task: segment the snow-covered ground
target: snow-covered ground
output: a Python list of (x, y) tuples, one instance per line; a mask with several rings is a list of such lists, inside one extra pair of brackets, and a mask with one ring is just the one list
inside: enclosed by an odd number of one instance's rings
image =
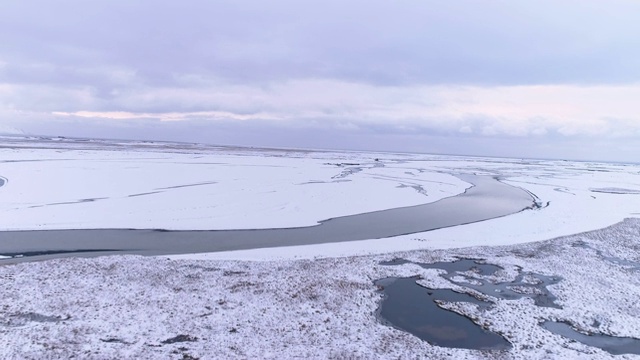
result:
[(241, 252), (216, 256), (247, 258), (282, 256), (349, 255), (370, 251), (386, 251), (529, 242), (601, 228), (640, 214), (640, 165), (557, 161), (439, 156), (434, 155), (251, 149), (155, 143), (31, 139), (11, 142), (5, 147), (0, 146), (0, 176), (7, 181), (0, 189), (0, 230), (105, 228), (238, 229), (310, 226), (328, 218), (431, 202), (461, 193), (470, 185), (454, 176), (461, 173), (499, 175), (505, 182), (534, 193), (545, 208), (523, 212), (499, 219), (386, 240), (352, 243), (347, 246), (322, 246)]
[[(0, 359), (80, 358), (89, 359), (141, 358), (209, 359), (228, 358), (348, 358), (555, 359), (559, 358), (576, 359), (634, 358), (630, 355), (612, 356), (605, 352), (554, 334), (540, 327), (539, 323), (548, 320), (568, 321), (582, 331), (629, 337), (640, 335), (640, 280), (637, 269), (605, 260), (602, 255), (640, 262), (640, 220), (629, 220), (611, 228), (549, 241), (521, 245), (407, 252), (372, 256), (254, 262), (240, 261), (202, 261), (130, 256), (65, 259), (0, 267), (0, 278), (3, 284), (0, 309)], [(398, 257), (418, 262), (450, 261), (456, 256), (480, 258), (505, 268), (496, 275), (504, 279), (513, 279), (518, 265), (527, 271), (563, 277), (559, 283), (548, 288), (562, 309), (535, 306), (530, 298), (515, 300), (492, 299), (496, 305), (484, 311), (466, 303), (455, 303), (447, 306), (470, 317), (490, 330), (500, 333), (514, 345), (510, 350), (499, 352), (456, 349), (433, 346), (411, 335), (381, 324), (374, 315), (382, 297), (372, 282), (378, 278), (420, 275), (425, 286), (452, 287), (433, 269), (424, 269), (415, 265), (383, 266), (378, 262)]]
[(103, 147), (82, 149), (75, 148), (0, 148), (0, 176), (8, 180), (0, 189), (0, 230), (107, 228), (218, 229), (238, 229), (310, 226), (328, 218), (431, 202), (463, 192), (471, 185), (447, 173), (421, 169), (421, 165), (405, 163), (406, 155), (391, 156), (384, 154), (240, 150), (229, 148), (182, 149), (133, 147), (123, 149)]
[(174, 258), (267, 260), (277, 258), (285, 259), (374, 254), (422, 249), (441, 249), (483, 245), (503, 245), (533, 242), (602, 228), (619, 222), (628, 217), (640, 217), (640, 164), (612, 164), (566, 161), (507, 159), (414, 155), (410, 159), (403, 158), (404, 166), (431, 172), (441, 172), (450, 174), (469, 173), (499, 176), (505, 183), (522, 188), (534, 195), (542, 206), (540, 209), (524, 211), (501, 218), (426, 232), (383, 239), (375, 239), (338, 244), (326, 244), (281, 248), (260, 249), (206, 254), (178, 255)]
[[(608, 353), (548, 332), (537, 324), (547, 320), (567, 321), (581, 331), (625, 337), (640, 337), (640, 282), (636, 265), (640, 260), (640, 220), (624, 218), (640, 217), (640, 165), (562, 161), (482, 158), (406, 154), (250, 149), (136, 142), (83, 141), (33, 138), (29, 141), (0, 139), (0, 230), (21, 229), (131, 228), (198, 229), (265, 228), (313, 225), (327, 218), (429, 202), (461, 193), (470, 185), (456, 178), (457, 174), (491, 174), (534, 195), (542, 207), (496, 219), (417, 234), (352, 242), (162, 257), (114, 256), (89, 259), (74, 258), (0, 266), (0, 359), (70, 358), (286, 358), (608, 358)], [(378, 262), (398, 257), (417, 262), (449, 261), (459, 257), (481, 258), (506, 269), (499, 274), (504, 280), (515, 276), (517, 268), (564, 279), (549, 288), (563, 309), (536, 307), (531, 299), (509, 300), (494, 299), (495, 306), (485, 311), (463, 302), (446, 305), (503, 335), (514, 345), (510, 351), (494, 352), (442, 348), (428, 344), (411, 335), (379, 323), (374, 314), (382, 298), (372, 281), (385, 277), (422, 276), (421, 284), (440, 287), (453, 286), (433, 271), (413, 265), (383, 266)]]

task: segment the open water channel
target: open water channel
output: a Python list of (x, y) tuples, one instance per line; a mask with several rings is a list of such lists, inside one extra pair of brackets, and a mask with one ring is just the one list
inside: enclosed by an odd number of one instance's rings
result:
[(276, 229), (187, 231), (173, 231), (158, 229), (97, 229), (22, 231), (0, 231), (0, 255), (5, 256), (3, 263), (26, 261), (68, 256), (95, 256), (115, 253), (126, 254), (155, 255), (197, 253), (340, 242), (384, 238), (470, 223), (501, 217), (535, 207), (536, 203), (530, 194), (522, 189), (505, 184), (492, 177), (471, 175), (458, 175), (462, 179), (474, 185), (461, 194), (434, 202), (416, 206), (405, 207), (322, 220), (318, 225), (307, 227)]

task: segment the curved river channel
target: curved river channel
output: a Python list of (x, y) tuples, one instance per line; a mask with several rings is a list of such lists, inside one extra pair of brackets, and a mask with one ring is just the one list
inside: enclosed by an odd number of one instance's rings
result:
[(536, 207), (536, 203), (530, 194), (522, 189), (505, 184), (492, 177), (471, 175), (456, 175), (461, 179), (474, 185), (461, 194), (431, 203), (334, 218), (322, 221), (318, 225), (307, 227), (276, 229), (177, 231), (162, 230), (114, 229), (44, 230), (34, 231), (0, 231), (0, 255), (7, 256), (0, 263), (22, 262), (69, 256), (95, 256), (113, 254), (157, 255), (214, 252), (247, 249), (340, 242), (391, 237), (481, 221), (504, 216)]

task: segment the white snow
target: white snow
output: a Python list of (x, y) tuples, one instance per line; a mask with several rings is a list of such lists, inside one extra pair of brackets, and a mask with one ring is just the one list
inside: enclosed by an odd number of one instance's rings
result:
[[(248, 149), (169, 144), (33, 138), (27, 141), (0, 140), (0, 175), (8, 181), (0, 188), (0, 229), (119, 228), (208, 229), (306, 226), (331, 217), (423, 203), (455, 195), (470, 186), (454, 176), (463, 172), (498, 176), (505, 182), (534, 193), (542, 208), (482, 222), (399, 237), (339, 243), (164, 257), (113, 256), (89, 259), (74, 258), (0, 266), (0, 359), (79, 358), (393, 358), (518, 359), (545, 358), (628, 359), (630, 355), (612, 356), (598, 349), (550, 333), (537, 325), (544, 320), (569, 321), (582, 331), (633, 337), (640, 335), (640, 311), (635, 301), (640, 297), (638, 270), (606, 260), (600, 254), (640, 263), (640, 220), (622, 219), (640, 215), (640, 165), (378, 153)], [(439, 276), (439, 271), (414, 265), (382, 266), (378, 262), (398, 257), (417, 262), (451, 261), (455, 257), (482, 258), (505, 269), (499, 276), (513, 278), (518, 269), (564, 278), (550, 289), (563, 309), (536, 307), (530, 299), (497, 300), (489, 311), (462, 302), (445, 305), (504, 335), (514, 345), (510, 351), (494, 352), (439, 348), (376, 321), (375, 312), (381, 298), (372, 281), (387, 277), (422, 275), (421, 285), (462, 289)], [(167, 343), (180, 334), (185, 342)]]
[[(376, 358), (527, 359), (537, 358), (632, 359), (631, 355), (612, 356), (601, 350), (561, 337), (543, 329), (538, 323), (548, 320), (568, 321), (581, 330), (630, 338), (640, 334), (640, 316), (636, 302), (640, 294), (640, 279), (637, 272), (604, 260), (595, 251), (633, 261), (640, 261), (640, 220), (629, 220), (609, 229), (538, 243), (500, 247), (479, 247), (430, 251), (417, 251), (371, 256), (289, 261), (285, 260), (259, 262), (171, 260), (158, 257), (117, 256), (87, 259), (62, 259), (0, 267), (3, 288), (0, 306), (0, 358), (12, 359), (67, 358), (73, 356), (88, 359), (121, 358), (283, 358)], [(495, 306), (485, 311), (465, 303), (444, 304), (448, 308), (466, 315), (493, 331), (497, 331), (513, 344), (512, 350), (498, 352), (455, 349), (433, 346), (409, 334), (381, 324), (374, 315), (382, 296), (372, 282), (379, 278), (421, 275), (428, 286), (462, 288), (443, 280), (438, 271), (413, 265), (383, 266), (378, 262), (398, 257), (417, 262), (450, 261), (453, 256), (480, 258), (505, 268), (501, 273), (502, 280), (512, 279), (518, 266), (527, 271), (563, 277), (559, 283), (549, 288), (563, 309), (536, 307), (530, 299), (510, 300), (493, 299)], [(185, 342), (166, 343), (180, 335)], [(575, 246), (579, 241), (590, 247)]]
[[(243, 151), (214, 148), (188, 153), (133, 148), (128, 150), (94, 149), (71, 149), (62, 145), (60, 149), (20, 148), (0, 148), (0, 176), (9, 180), (0, 190), (0, 230), (106, 228), (235, 229), (310, 226), (328, 218), (431, 202), (461, 193), (470, 185), (449, 174), (430, 171), (420, 172), (402, 162), (402, 156), (375, 162), (376, 154), (279, 151), (275, 152)], [(335, 165), (345, 163), (359, 165)]]
[(640, 194), (624, 194), (595, 192), (590, 188), (622, 187), (626, 189), (640, 190), (640, 165), (630, 164), (609, 164), (561, 161), (543, 161), (500, 159), (467, 159), (463, 158), (438, 160), (417, 159), (411, 162), (411, 166), (422, 167), (431, 171), (463, 172), (493, 175), (500, 175), (505, 183), (523, 188), (537, 196), (542, 208), (535, 210), (529, 210), (504, 217), (476, 223), (389, 238), (333, 244), (325, 244), (280, 248), (258, 249), (209, 254), (175, 255), (174, 258), (263, 260), (278, 258), (308, 258), (376, 254), (398, 251), (456, 248), (481, 245), (492, 246), (533, 242), (602, 228), (619, 222), (626, 218), (640, 216)]
[[(253, 250), (192, 256), (196, 258), (241, 259), (265, 259), (368, 254), (417, 249), (509, 244), (536, 241), (601, 228), (640, 213), (640, 178), (640, 165), (557, 161), (441, 156), (433, 155), (250, 149), (158, 143), (56, 140), (48, 141), (37, 139), (11, 143), (12, 147), (0, 148), (0, 175), (8, 180), (0, 189), (0, 230), (105, 228), (234, 229), (310, 226), (328, 218), (429, 202), (461, 193), (470, 185), (453, 176), (459, 173), (498, 175), (507, 183), (527, 190), (536, 195), (544, 208), (473, 224), (386, 239), (324, 245)], [(625, 194), (600, 192), (593, 189), (627, 189)]]

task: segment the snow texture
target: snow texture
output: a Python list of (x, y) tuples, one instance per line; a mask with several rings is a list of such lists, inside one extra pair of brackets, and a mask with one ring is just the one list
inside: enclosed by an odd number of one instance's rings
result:
[[(180, 144), (37, 138), (17, 140), (7, 137), (0, 139), (0, 176), (7, 181), (0, 188), (0, 229), (123, 228), (210, 229), (306, 226), (331, 217), (434, 201), (463, 192), (469, 185), (454, 176), (458, 174), (480, 174), (497, 176), (506, 183), (523, 188), (535, 196), (540, 208), (488, 221), (393, 238), (340, 243), (164, 257), (113, 256), (88, 259), (73, 258), (0, 266), (0, 359), (81, 358), (177, 358), (452, 358), (456, 359), (615, 358), (604, 351), (555, 335), (538, 325), (545, 320), (569, 322), (579, 331), (637, 338), (640, 333), (640, 309), (636, 301), (640, 296), (640, 220), (628, 218), (640, 214), (640, 166), (632, 164), (610, 164), (564, 161), (481, 158), (426, 155), (229, 148)], [(513, 344), (512, 350), (495, 352), (440, 348), (380, 323), (374, 315), (382, 296), (373, 283), (376, 279), (420, 275), (423, 286), (466, 289), (442, 279), (440, 271), (409, 264), (385, 267), (378, 262), (398, 258), (424, 263), (454, 260), (458, 257), (478, 258), (505, 268), (496, 275), (502, 282), (515, 278), (518, 270), (564, 278), (550, 289), (561, 309), (534, 306), (532, 299), (508, 300), (492, 299), (496, 305), (486, 310), (462, 302), (443, 305), (467, 316), (488, 329), (500, 333)], [(616, 359), (634, 358), (620, 354)]]
[[(640, 310), (636, 300), (640, 295), (640, 280), (637, 270), (602, 259), (607, 256), (640, 262), (640, 220), (630, 219), (610, 228), (543, 242), (499, 247), (479, 247), (312, 260), (242, 261), (202, 261), (130, 256), (116, 256), (87, 259), (70, 258), (0, 267), (0, 277), (4, 285), (0, 302), (0, 357), (6, 359), (69, 358), (73, 356), (88, 359), (123, 358), (240, 358), (363, 358), (530, 359), (534, 358), (631, 359), (631, 355), (612, 356), (601, 350), (561, 337), (543, 329), (538, 323), (548, 320), (569, 322), (579, 330), (624, 337), (637, 337), (640, 332)], [(484, 351), (435, 347), (409, 334), (381, 324), (374, 315), (382, 296), (372, 282), (378, 278), (420, 275), (429, 286), (455, 287), (440, 277), (439, 272), (412, 264), (385, 267), (378, 262), (400, 257), (416, 262), (448, 261), (459, 257), (480, 258), (504, 268), (495, 275), (501, 281), (513, 279), (519, 266), (524, 271), (563, 277), (562, 281), (549, 287), (562, 309), (535, 306), (531, 299), (510, 300), (492, 299), (494, 306), (484, 310), (466, 303), (449, 303), (444, 306), (467, 316), (488, 329), (501, 334), (514, 345), (509, 351)]]
[(377, 154), (294, 151), (271, 151), (210, 147), (194, 149), (181, 147), (151, 147), (138, 145), (126, 147), (91, 146), (85, 150), (73, 142), (46, 144), (49, 148), (36, 141), (0, 149), (0, 176), (9, 180), (0, 190), (0, 230), (107, 228), (150, 228), (196, 230), (223, 229), (275, 228), (317, 225), (318, 221), (334, 217), (432, 202), (463, 192), (471, 185), (451, 175), (438, 171), (425, 171), (405, 162), (412, 156), (399, 155), (376, 161)]

